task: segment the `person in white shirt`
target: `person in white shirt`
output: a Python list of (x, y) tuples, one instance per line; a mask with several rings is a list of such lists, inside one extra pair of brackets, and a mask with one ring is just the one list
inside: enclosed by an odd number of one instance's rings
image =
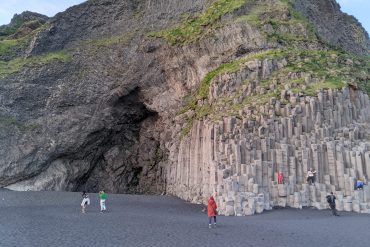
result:
[(86, 211), (87, 206), (90, 205), (90, 200), (88, 195), (85, 190), (84, 192), (83, 190), (82, 195), (82, 197), (83, 199), (81, 203), (82, 214), (83, 213), (87, 212)]
[(315, 177), (316, 171), (312, 171), (312, 168), (310, 168), (310, 169), (307, 173), (307, 183), (312, 184), (316, 183), (315, 182)]

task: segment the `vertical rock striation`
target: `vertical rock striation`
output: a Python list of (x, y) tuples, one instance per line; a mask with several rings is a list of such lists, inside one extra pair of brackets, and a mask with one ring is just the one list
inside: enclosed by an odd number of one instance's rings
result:
[[(369, 181), (370, 169), (369, 157), (370, 151), (370, 130), (368, 126), (370, 118), (370, 103), (368, 95), (350, 88), (339, 90), (321, 90), (317, 97), (296, 97), (292, 95), (288, 97), (290, 104), (284, 105), (278, 100), (268, 105), (265, 111), (266, 115), (253, 121), (247, 110), (243, 112), (242, 118), (226, 117), (216, 123), (206, 120), (196, 122), (187, 137), (181, 140), (178, 150), (172, 151), (167, 173), (167, 191), (193, 202), (204, 202), (208, 195), (215, 193), (222, 215), (249, 215), (269, 210), (274, 206), (299, 208), (311, 206), (321, 209), (327, 208), (326, 195), (332, 191), (338, 196), (338, 210), (370, 213), (370, 191), (368, 185), (362, 190), (355, 190), (354, 183), (359, 178)], [(307, 170), (311, 168), (317, 171), (316, 182), (313, 186), (306, 183)], [(284, 184), (277, 184), (277, 174), (280, 170), (284, 176)]]

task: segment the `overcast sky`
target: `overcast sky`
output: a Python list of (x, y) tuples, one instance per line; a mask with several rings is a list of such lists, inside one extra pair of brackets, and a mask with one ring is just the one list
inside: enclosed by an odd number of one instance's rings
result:
[[(69, 7), (83, 2), (86, 0), (0, 0), (0, 25), (4, 24), (8, 24), (10, 20), (15, 13), (20, 13), (26, 10), (40, 13), (46, 15), (50, 17), (55, 15), (57, 13), (63, 11)], [(342, 7), (342, 11), (354, 16), (358, 19), (370, 34), (370, 0), (337, 0)]]

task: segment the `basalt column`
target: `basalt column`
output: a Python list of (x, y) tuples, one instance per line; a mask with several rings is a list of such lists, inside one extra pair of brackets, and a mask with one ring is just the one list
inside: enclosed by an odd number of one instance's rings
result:
[[(269, 118), (250, 119), (248, 113), (241, 119), (226, 117), (221, 121), (214, 122), (209, 120), (195, 121), (189, 135), (180, 140), (179, 151), (171, 153), (171, 157), (177, 157), (171, 164), (170, 171), (176, 170), (176, 178), (168, 180), (167, 188), (169, 192), (192, 202), (204, 203), (210, 194), (214, 194), (220, 207), (220, 213), (227, 215), (248, 215), (268, 210), (275, 206), (287, 206), (297, 208), (305, 206), (313, 206), (319, 209), (327, 208), (326, 195), (332, 191), (338, 196), (338, 210), (370, 213), (370, 194), (367, 186), (362, 190), (355, 190), (354, 186), (356, 179), (362, 178), (366, 183), (370, 177), (370, 143), (367, 138), (370, 132), (367, 123), (370, 119), (370, 106), (368, 96), (361, 92), (346, 88), (342, 90), (323, 90), (315, 97), (302, 97), (290, 96), (290, 106), (282, 106), (279, 101), (267, 106), (271, 114)], [(307, 170), (312, 168), (317, 171), (315, 184), (310, 185), (306, 183)], [(279, 171), (283, 173), (285, 183), (277, 185), (277, 175)]]

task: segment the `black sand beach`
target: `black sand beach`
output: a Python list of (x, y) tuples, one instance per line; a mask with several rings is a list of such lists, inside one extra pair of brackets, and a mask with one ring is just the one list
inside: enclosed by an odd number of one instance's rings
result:
[(218, 247), (225, 246), (269, 246), (273, 247), (322, 246), (363, 246), (370, 241), (370, 215), (366, 215), (351, 213), (341, 213), (341, 217), (333, 217), (329, 210), (320, 211), (312, 209), (297, 210), (293, 209), (279, 209), (248, 217), (218, 217), (218, 227), (214, 229), (208, 229), (206, 214), (201, 212), (202, 206), (189, 204), (173, 197), (157, 196), (109, 195), (107, 203), (108, 213), (99, 213), (97, 194), (90, 194), (92, 204), (84, 216), (80, 211), (80, 200), (80, 193), (49, 192), (15, 192), (0, 190), (0, 247), (55, 246), (128, 246), (132, 247), (141, 246), (173, 247), (206, 246)]

